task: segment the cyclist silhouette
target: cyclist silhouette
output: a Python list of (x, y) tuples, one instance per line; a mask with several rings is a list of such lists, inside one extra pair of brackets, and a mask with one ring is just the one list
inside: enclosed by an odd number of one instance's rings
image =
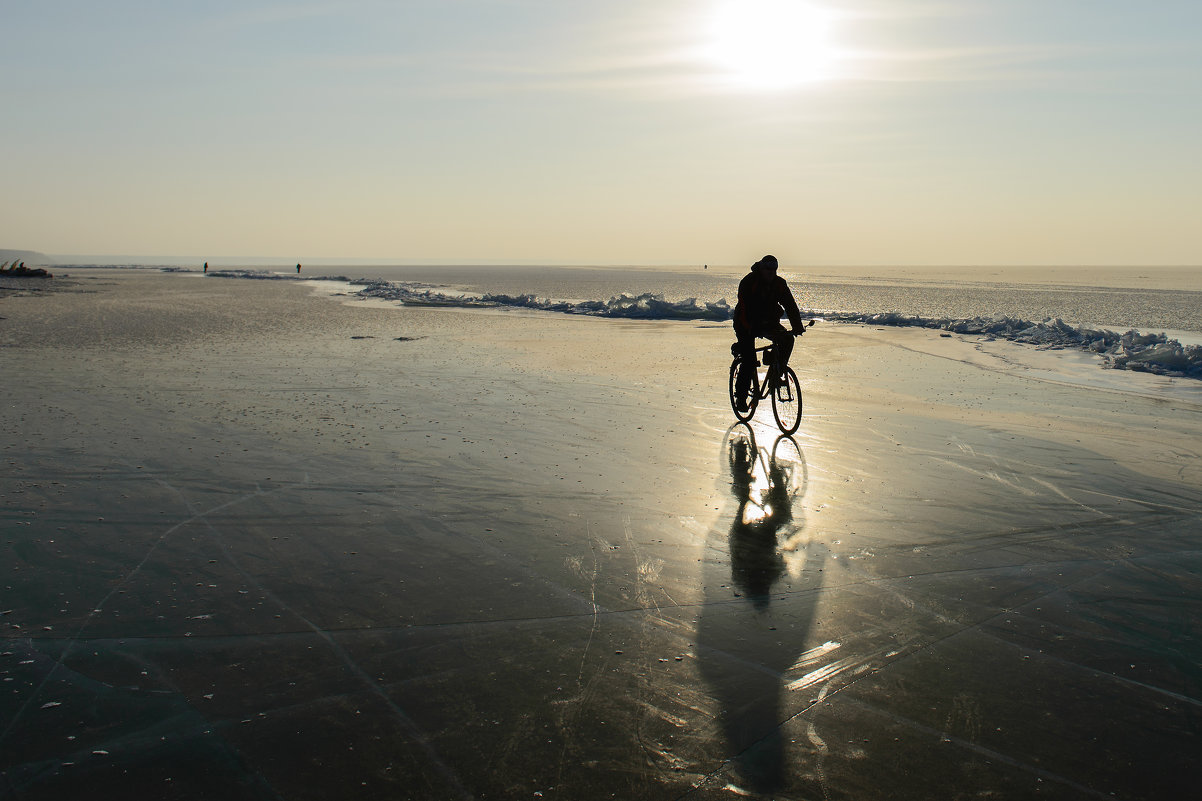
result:
[[(752, 266), (751, 271), (740, 282), (733, 321), (737, 342), (732, 348), (732, 352), (748, 364), (755, 365), (755, 338), (760, 337), (770, 339), (779, 355), (782, 372), (792, 351), (795, 337), (804, 331), (799, 308), (785, 280), (777, 275), (778, 261), (774, 255), (766, 255)], [(740, 411), (746, 411), (752, 371), (744, 370), (739, 373), (735, 396)], [(780, 322), (782, 316), (787, 316), (792, 328), (787, 330)]]

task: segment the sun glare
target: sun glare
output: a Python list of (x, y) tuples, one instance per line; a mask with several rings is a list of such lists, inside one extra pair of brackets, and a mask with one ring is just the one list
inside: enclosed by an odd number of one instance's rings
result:
[(723, 0), (716, 5), (711, 23), (711, 57), (733, 83), (749, 88), (769, 90), (825, 81), (834, 77), (836, 50), (833, 40), (833, 14), (819, 6), (797, 0)]

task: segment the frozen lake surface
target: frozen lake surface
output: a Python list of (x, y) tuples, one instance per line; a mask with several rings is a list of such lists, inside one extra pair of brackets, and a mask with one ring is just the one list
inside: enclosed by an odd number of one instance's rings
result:
[(727, 325), (335, 303), (283, 282), (182, 280), (179, 276), (103, 271), (49, 296), (0, 299), (0, 369), (13, 380), (2, 412), (4, 585), (0, 787), (7, 798), (726, 798), (1187, 798), (1194, 788), (1202, 653), (1194, 628), (1202, 595), (1202, 406), (1193, 381), (1086, 368), (1010, 342), (946, 338), (922, 329), (820, 324), (797, 345), (807, 411), (796, 437), (781, 439), (765, 409), (748, 426), (735, 426), (725, 397)]

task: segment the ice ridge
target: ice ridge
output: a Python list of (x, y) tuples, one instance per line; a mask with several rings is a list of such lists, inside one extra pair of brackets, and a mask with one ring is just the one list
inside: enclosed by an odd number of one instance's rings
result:
[(615, 318), (663, 320), (699, 320), (722, 321), (730, 319), (731, 310), (725, 299), (703, 303), (694, 298), (678, 301), (668, 301), (661, 294), (646, 293), (635, 296), (621, 294), (608, 300), (562, 301), (540, 298), (533, 294), (514, 295), (490, 293), (479, 295), (452, 295), (421, 286), (378, 281), (353, 283), (366, 285), (356, 293), (362, 297), (399, 301), (408, 305), (471, 307), (507, 307)]
[(1050, 318), (1037, 322), (1009, 317), (927, 318), (891, 312), (870, 314), (852, 313), (825, 313), (824, 319), (877, 325), (910, 326), (938, 329), (960, 334), (977, 335), (1034, 345), (1044, 349), (1078, 349), (1097, 354), (1103, 358), (1105, 367), (1152, 373), (1172, 377), (1202, 378), (1202, 346), (1192, 345), (1185, 346), (1163, 334), (1143, 334), (1132, 328), (1123, 334), (1107, 329), (1077, 328), (1058, 318)]

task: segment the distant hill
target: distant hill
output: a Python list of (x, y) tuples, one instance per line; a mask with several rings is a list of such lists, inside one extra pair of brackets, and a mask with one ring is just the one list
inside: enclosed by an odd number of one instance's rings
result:
[(25, 262), (26, 267), (32, 268), (40, 266), (45, 266), (52, 265), (53, 261), (44, 254), (33, 251), (22, 250), (0, 249), (0, 265), (16, 260), (18, 262)]

